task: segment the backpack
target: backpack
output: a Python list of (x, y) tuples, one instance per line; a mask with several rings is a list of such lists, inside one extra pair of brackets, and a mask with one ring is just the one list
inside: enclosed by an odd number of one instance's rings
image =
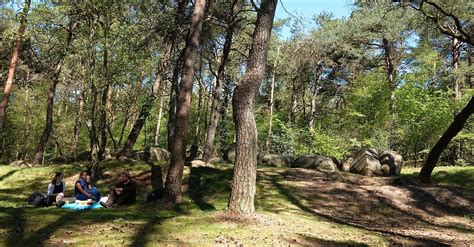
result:
[(162, 196), (163, 194), (164, 188), (160, 188), (156, 189), (149, 194), (146, 198), (146, 202), (151, 202), (159, 200)]
[(27, 202), (28, 200), (28, 204), (32, 205), (35, 207), (43, 207), (47, 206), (47, 197), (45, 194), (38, 192), (34, 192), (29, 198), (28, 196)]

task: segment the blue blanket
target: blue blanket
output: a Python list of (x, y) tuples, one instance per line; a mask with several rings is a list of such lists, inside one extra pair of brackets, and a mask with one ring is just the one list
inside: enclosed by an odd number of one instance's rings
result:
[(93, 209), (102, 208), (101, 204), (97, 202), (90, 205), (79, 204), (75, 203), (71, 203), (63, 205), (62, 208), (70, 209), (74, 211), (80, 211), (84, 210)]

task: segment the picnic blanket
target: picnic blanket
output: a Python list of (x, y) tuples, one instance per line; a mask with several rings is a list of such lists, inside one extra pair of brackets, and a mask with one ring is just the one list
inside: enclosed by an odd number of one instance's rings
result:
[(71, 203), (63, 205), (62, 208), (74, 210), (72, 211), (78, 211), (92, 209), (102, 208), (102, 207), (99, 202), (97, 202), (90, 205), (74, 203)]
[[(62, 206), (62, 208), (69, 209), (75, 211), (79, 211), (93, 209), (103, 208), (98, 201), (90, 205), (84, 204), (80, 204), (75, 202), (73, 203), (69, 203)], [(102, 197), (100, 201), (104, 201), (104, 203), (107, 199), (107, 197)]]

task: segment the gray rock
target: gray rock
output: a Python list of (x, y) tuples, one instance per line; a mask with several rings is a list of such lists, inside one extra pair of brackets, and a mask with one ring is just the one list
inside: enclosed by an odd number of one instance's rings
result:
[(301, 156), (296, 159), (293, 163), (293, 167), (297, 167), (306, 168), (316, 169), (323, 165), (322, 169), (327, 170), (333, 170), (335, 167), (334, 171), (337, 170), (337, 165), (333, 162), (331, 158), (325, 156), (319, 155), (304, 155), (306, 156)]
[(350, 172), (354, 173), (368, 176), (379, 175), (379, 176), (384, 174), (383, 173), (381, 165), (378, 159), (378, 157), (377, 152), (374, 152), (374, 150), (364, 148), (359, 151), (354, 158), (354, 160), (350, 168)]
[(224, 151), (224, 157), (223, 157), (226, 161), (230, 162), (234, 162), (235, 161), (236, 151), (236, 145), (234, 142), (231, 146)]
[(214, 156), (210, 158), (209, 163), (211, 164), (220, 163), (224, 163), (225, 161), (222, 157), (218, 156)]
[(386, 150), (381, 153), (379, 160), (383, 168), (384, 175), (389, 175), (391, 176), (400, 174), (403, 163), (403, 159), (401, 155), (396, 152), (392, 150)]
[(57, 164), (67, 164), (72, 163), (76, 160), (75, 159), (73, 156), (69, 156), (65, 155), (67, 156), (60, 156), (55, 158), (51, 160), (52, 163)]
[(10, 166), (23, 167), (32, 167), (32, 165), (28, 163), (23, 160), (16, 160), (14, 161), (9, 164)]
[(75, 160), (78, 161), (87, 161), (91, 160), (91, 152), (89, 151), (86, 151), (82, 152), (77, 155), (76, 154)]
[(334, 172), (338, 171), (338, 168), (336, 164), (333, 160), (334, 159), (329, 158), (327, 159), (322, 161), (317, 169), (321, 171), (328, 172)]
[(354, 160), (352, 157), (347, 158), (345, 161), (344, 161), (342, 165), (342, 169), (340, 170), (347, 172), (349, 172), (351, 168), (352, 164)]
[(161, 162), (169, 163), (171, 158), (170, 152), (167, 150), (163, 148), (155, 147), (151, 146), (147, 146), (143, 151), (143, 160), (150, 163)]
[(262, 163), (269, 166), (278, 167), (283, 167), (286, 165), (284, 160), (283, 160), (282, 156), (275, 154), (265, 154), (262, 159)]

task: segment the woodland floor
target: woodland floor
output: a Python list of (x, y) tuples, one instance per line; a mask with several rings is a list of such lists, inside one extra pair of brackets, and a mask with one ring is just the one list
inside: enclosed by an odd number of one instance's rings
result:
[(114, 209), (100, 209), (82, 212), (73, 212), (66, 209), (49, 208), (33, 208), (26, 204), (26, 197), (34, 191), (44, 190), (55, 171), (64, 171), (66, 175), (67, 190), (72, 196), (72, 185), (86, 164), (80, 164), (23, 168), (0, 166), (0, 246), (65, 246), (69, 245), (106, 246), (180, 245), (205, 246), (211, 245), (224, 246), (244, 245), (309, 246), (348, 246), (420, 245), (425, 246), (441, 245), (474, 246), (474, 167), (441, 167), (436, 169), (433, 178), (435, 183), (429, 186), (417, 184), (414, 178), (419, 168), (405, 169), (401, 178), (368, 178), (346, 173), (327, 174), (318, 171), (303, 169), (259, 168), (256, 204), (257, 215), (254, 219), (246, 220), (233, 218), (224, 213), (229, 194), (232, 174), (231, 166), (223, 164), (216, 167), (187, 167), (185, 172), (184, 201), (178, 208), (166, 208), (159, 203), (144, 204), (144, 197), (150, 190), (150, 173), (147, 164), (131, 164), (109, 163), (103, 169), (105, 173), (97, 185), (103, 193), (114, 182), (112, 174), (121, 169), (128, 169), (142, 185), (138, 202), (132, 206)]

